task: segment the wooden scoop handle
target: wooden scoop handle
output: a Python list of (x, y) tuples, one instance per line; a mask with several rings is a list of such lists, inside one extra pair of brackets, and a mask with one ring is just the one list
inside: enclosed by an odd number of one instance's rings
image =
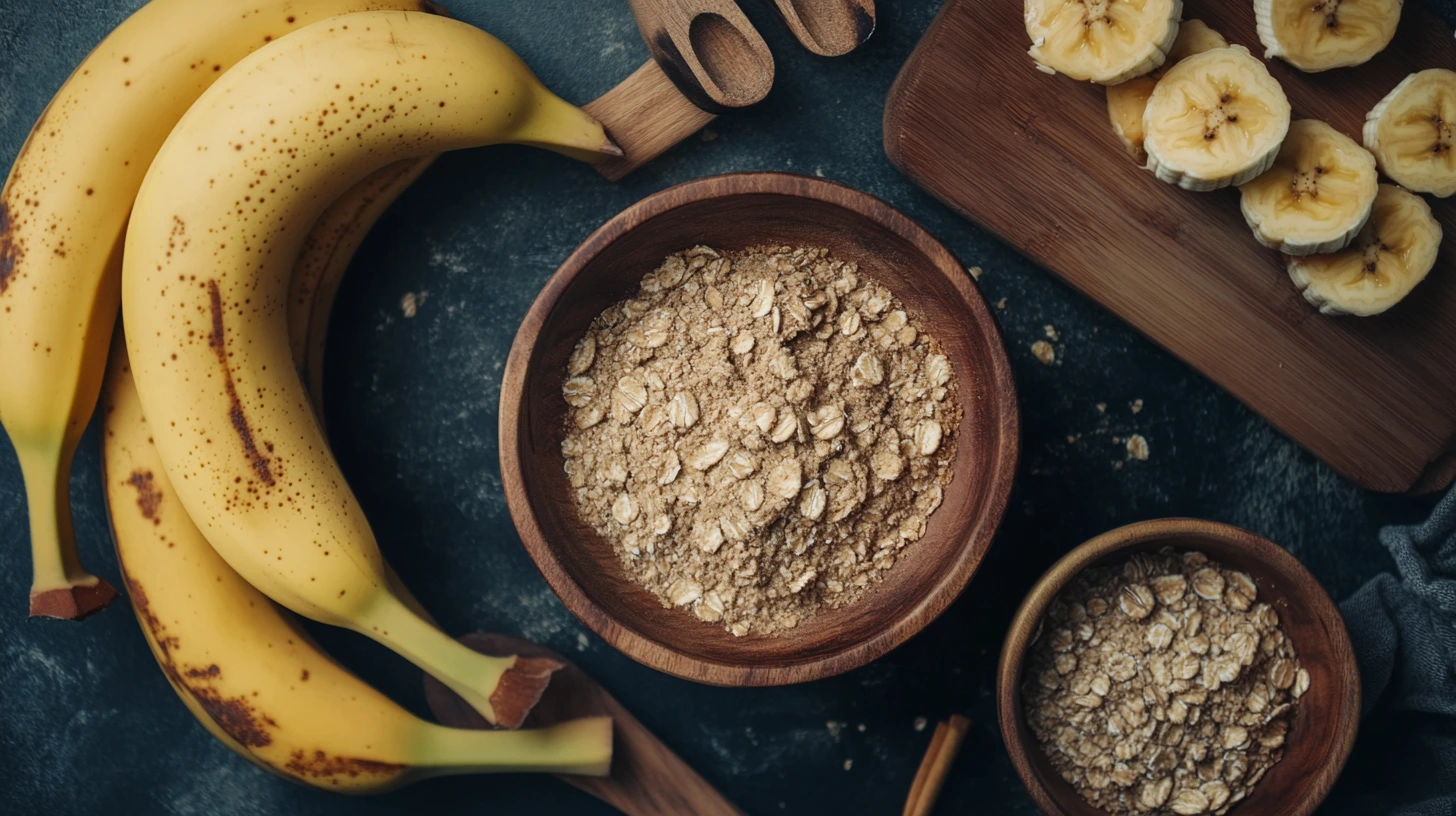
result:
[(829, 57), (844, 55), (854, 50), (870, 37), (876, 26), (875, 0), (769, 0), (793, 34), (805, 48), (818, 55)]
[(767, 45), (733, 0), (630, 0), (630, 4), (645, 42), (659, 66), (687, 98), (706, 112), (720, 113), (758, 103), (767, 95), (774, 81), (774, 62)]
[[(745, 816), (657, 738), (599, 684), (560, 655), (528, 641), (494, 634), (478, 633), (463, 636), (460, 641), (483, 654), (550, 658), (565, 664), (565, 668), (556, 672), (540, 701), (526, 719), (526, 727), (538, 727), (585, 716), (609, 716), (613, 718), (614, 750), (611, 775), (604, 778), (561, 775), (557, 777), (631, 816)], [(491, 727), (472, 707), (439, 682), (426, 675), (425, 687), (428, 704), (439, 722), (452, 727), (486, 729)]]

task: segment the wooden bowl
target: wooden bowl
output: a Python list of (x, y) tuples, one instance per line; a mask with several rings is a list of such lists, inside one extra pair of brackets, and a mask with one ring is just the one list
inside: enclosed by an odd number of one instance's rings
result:
[[(591, 235), (549, 280), (519, 329), (503, 377), (500, 416), (502, 478), (510, 512), (531, 557), (567, 607), (603, 639), (643, 664), (686, 679), (726, 686), (767, 686), (803, 682), (842, 673), (879, 657), (925, 627), (961, 593), (984, 556), (1005, 509), (1017, 461), (1019, 420), (1012, 376), (996, 324), (968, 274), (942, 245), (904, 215), (871, 196), (828, 181), (781, 173), (749, 173), (706, 178), (665, 190), (630, 207)], [(906, 549), (894, 568), (856, 603), (821, 613), (784, 635), (734, 637), (716, 624), (701, 622), (681, 609), (667, 609), (626, 575), (612, 546), (579, 519), (560, 453), (567, 407), (560, 396), (566, 359), (598, 313), (638, 291), (640, 279), (668, 255), (700, 244), (731, 250), (766, 244), (821, 246), (888, 286), (942, 343), (960, 379), (961, 424), (952, 480), (922, 539)]]
[(1077, 575), (1090, 566), (1121, 563), (1137, 552), (1157, 551), (1166, 546), (1202, 551), (1211, 559), (1253, 576), (1258, 588), (1258, 600), (1273, 606), (1302, 666), (1311, 674), (1310, 690), (1300, 699), (1288, 734), (1284, 757), (1230, 813), (1266, 816), (1308, 816), (1321, 803), (1337, 779), (1355, 742), (1360, 706), (1360, 677), (1348, 635), (1338, 610), (1311, 574), (1292, 556), (1272, 542), (1232, 526), (1194, 519), (1165, 519), (1124, 526), (1085, 542), (1054, 565), (1038, 582), (1015, 615), (1002, 652), (998, 676), (998, 703), (1000, 726), (1008, 752), (1027, 789), (1044, 812), (1053, 816), (1097, 816), (1106, 812), (1091, 806), (1054, 770), (1024, 718), (1021, 690), (1024, 665), (1037, 626), (1053, 599)]

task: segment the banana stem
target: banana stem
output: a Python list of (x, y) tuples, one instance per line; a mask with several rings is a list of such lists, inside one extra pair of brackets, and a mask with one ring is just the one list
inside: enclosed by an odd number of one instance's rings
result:
[(499, 722), (493, 696), (505, 675), (516, 665), (517, 657), (494, 657), (478, 653), (450, 637), (418, 615), (390, 593), (383, 592), (354, 628), (393, 650), (441, 682), (461, 697), (492, 724)]
[(604, 777), (610, 772), (613, 744), (612, 720), (608, 717), (592, 717), (567, 721), (544, 728), (518, 731), (455, 729), (427, 723), (421, 736), (418, 765), (430, 775), (446, 775), (501, 772), (543, 772)]
[(52, 617), (64, 619), (80, 619), (107, 606), (117, 593), (110, 584), (86, 571), (80, 563), (72, 524), (69, 500), (69, 474), (74, 451), (70, 446), (62, 444), (54, 447), (16, 445), (27, 494), (32, 547), (33, 577), (30, 599), (30, 616), (35, 617)]

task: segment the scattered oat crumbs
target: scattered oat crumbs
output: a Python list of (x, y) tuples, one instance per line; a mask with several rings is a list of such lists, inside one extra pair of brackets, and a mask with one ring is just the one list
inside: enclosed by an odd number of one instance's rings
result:
[(1140, 413), (1144, 406), (1144, 401), (1140, 398), (1130, 402), (1130, 409), (1133, 414), (1137, 414)]
[(1044, 332), (1047, 338), (1053, 341), (1058, 341), (1060, 337), (1058, 332), (1051, 323), (1044, 326)]
[(1056, 359), (1055, 350), (1051, 344), (1043, 340), (1035, 341), (1031, 346), (1031, 350), (1034, 356), (1044, 365), (1051, 365), (1055, 363)]
[(950, 481), (961, 414), (954, 371), (940, 344), (888, 289), (822, 249), (763, 247), (729, 253), (700, 246), (671, 256), (643, 278), (639, 294), (598, 315), (567, 361), (562, 394), (568, 406), (563, 462), (580, 516), (614, 547), (628, 575), (666, 605), (679, 607), (736, 635), (783, 633), (819, 611), (852, 603), (921, 538)]
[(401, 299), (400, 306), (403, 317), (407, 319), (412, 319), (417, 316), (419, 308), (424, 303), (428, 296), (427, 292), (416, 293), (412, 292), (407, 292)]
[(1105, 413), (1107, 408), (1106, 403), (1100, 402), (1095, 404), (1096, 410), (1100, 413)]
[(974, 280), (979, 281), (983, 273), (982, 267), (977, 266), (971, 266), (968, 271)]
[(853, 766), (853, 759), (845, 759), (843, 765), (843, 769), (846, 771), (850, 771)]
[(916, 732), (924, 731), (928, 724), (927, 718), (923, 717), (916, 717), (913, 722), (913, 727)]
[(1140, 461), (1146, 461), (1149, 457), (1149, 448), (1147, 440), (1140, 434), (1132, 434), (1127, 441), (1126, 446), (1129, 457)]
[(996, 307), (997, 309), (1004, 310), (1007, 304), (1007, 298), (1003, 297), (997, 302)]

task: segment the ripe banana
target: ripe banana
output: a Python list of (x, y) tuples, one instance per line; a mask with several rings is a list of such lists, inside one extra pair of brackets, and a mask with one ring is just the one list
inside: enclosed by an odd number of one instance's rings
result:
[(1237, 45), (1205, 51), (1180, 61), (1161, 78), (1149, 99), (1144, 116), (1145, 142), (1149, 168), (1161, 180), (1193, 191), (1207, 191), (1250, 181), (1271, 167), (1289, 128), (1291, 109), (1284, 92), (1261, 61), (1251, 55), (1245, 47)]
[(1241, 211), (1260, 244), (1290, 255), (1308, 255), (1334, 252), (1347, 247), (1368, 221), (1377, 194), (1378, 178), (1374, 157), (1356, 142), (1320, 120), (1304, 119), (1292, 123), (1274, 164), (1268, 171), (1241, 187)]
[(1182, 0), (1025, 0), (1024, 12), (1026, 29), (1032, 43), (1029, 53), (1040, 70), (1049, 73), (1062, 73), (1074, 79), (1112, 85), (1149, 73), (1163, 64), (1177, 35), (1182, 11)]
[(1393, 38), (1400, 18), (1403, 0), (1253, 0), (1258, 37), (1266, 49), (1265, 58), (1280, 58), (1302, 71), (1315, 72), (1363, 64), (1385, 48)]
[(116, 591), (80, 566), (70, 519), (68, 480), (74, 449), (95, 407), (119, 301), (122, 239), (132, 203), (151, 160), (176, 122), (199, 95), (242, 57), (297, 27), (340, 13), (385, 8), (418, 9), (431, 5), (425, 0), (152, 0), (115, 29), (76, 69), (36, 123), (0, 194), (0, 421), (17, 450), (28, 494), (34, 571), (29, 614), (74, 619), (103, 608)]
[(1456, 193), (1456, 155), (1452, 154), (1456, 138), (1456, 72), (1445, 69), (1428, 69), (1408, 76), (1374, 107), (1367, 117), (1363, 132), (1364, 144), (1373, 153), (1382, 172), (1406, 188), (1444, 198)]
[(294, 365), (307, 388), (318, 420), (324, 423), (323, 385), (322, 380), (323, 358), (332, 307), (349, 262), (367, 234), (369, 228), (398, 197), (434, 163), (436, 155), (421, 158), (401, 160), (372, 173), (331, 205), (320, 216), (305, 240), (290, 280), (287, 322)]
[(1326, 314), (1368, 316), (1384, 312), (1400, 301), (1427, 276), (1435, 263), (1443, 231), (1425, 200), (1394, 185), (1380, 184), (1370, 219), (1349, 248), (1332, 254), (1287, 258), (1287, 269), (1292, 280), (1308, 301)]
[(446, 18), (402, 12), (366, 12), (324, 20), (275, 41), (236, 66), (193, 105), (157, 155), (137, 197), (125, 246), (123, 307), (133, 371), (159, 453), (184, 508), (229, 565), (271, 598), (308, 617), (357, 630), (390, 647), (445, 683), (493, 723), (519, 725), (548, 678), (531, 660), (487, 657), (466, 648), (413, 613), (389, 590), (375, 538), (327, 446), (291, 359), (287, 328), (289, 274), (312, 222), (343, 190), (389, 162), (500, 141), (534, 144), (587, 160), (615, 150), (597, 122), (545, 90), (511, 50), (482, 31)]
[(1115, 133), (1131, 157), (1140, 164), (1146, 164), (1146, 154), (1143, 147), (1144, 137), (1143, 120), (1147, 102), (1162, 75), (1175, 64), (1189, 56), (1216, 48), (1226, 47), (1228, 43), (1223, 36), (1198, 19), (1182, 21), (1177, 36), (1163, 66), (1149, 74), (1107, 87), (1106, 94), (1109, 117)]
[(293, 617), (251, 586), (216, 553), (179, 504), (155, 446), (128, 366), (124, 342), (114, 349), (104, 393), (103, 476), (119, 562), (143, 633), (167, 679), (199, 721), (230, 748), (266, 770), (298, 782), (342, 793), (375, 793), (432, 776), (525, 770), (605, 776), (612, 760), (611, 718), (580, 719), (537, 731), (486, 731), (451, 729), (416, 718), (324, 654)]

